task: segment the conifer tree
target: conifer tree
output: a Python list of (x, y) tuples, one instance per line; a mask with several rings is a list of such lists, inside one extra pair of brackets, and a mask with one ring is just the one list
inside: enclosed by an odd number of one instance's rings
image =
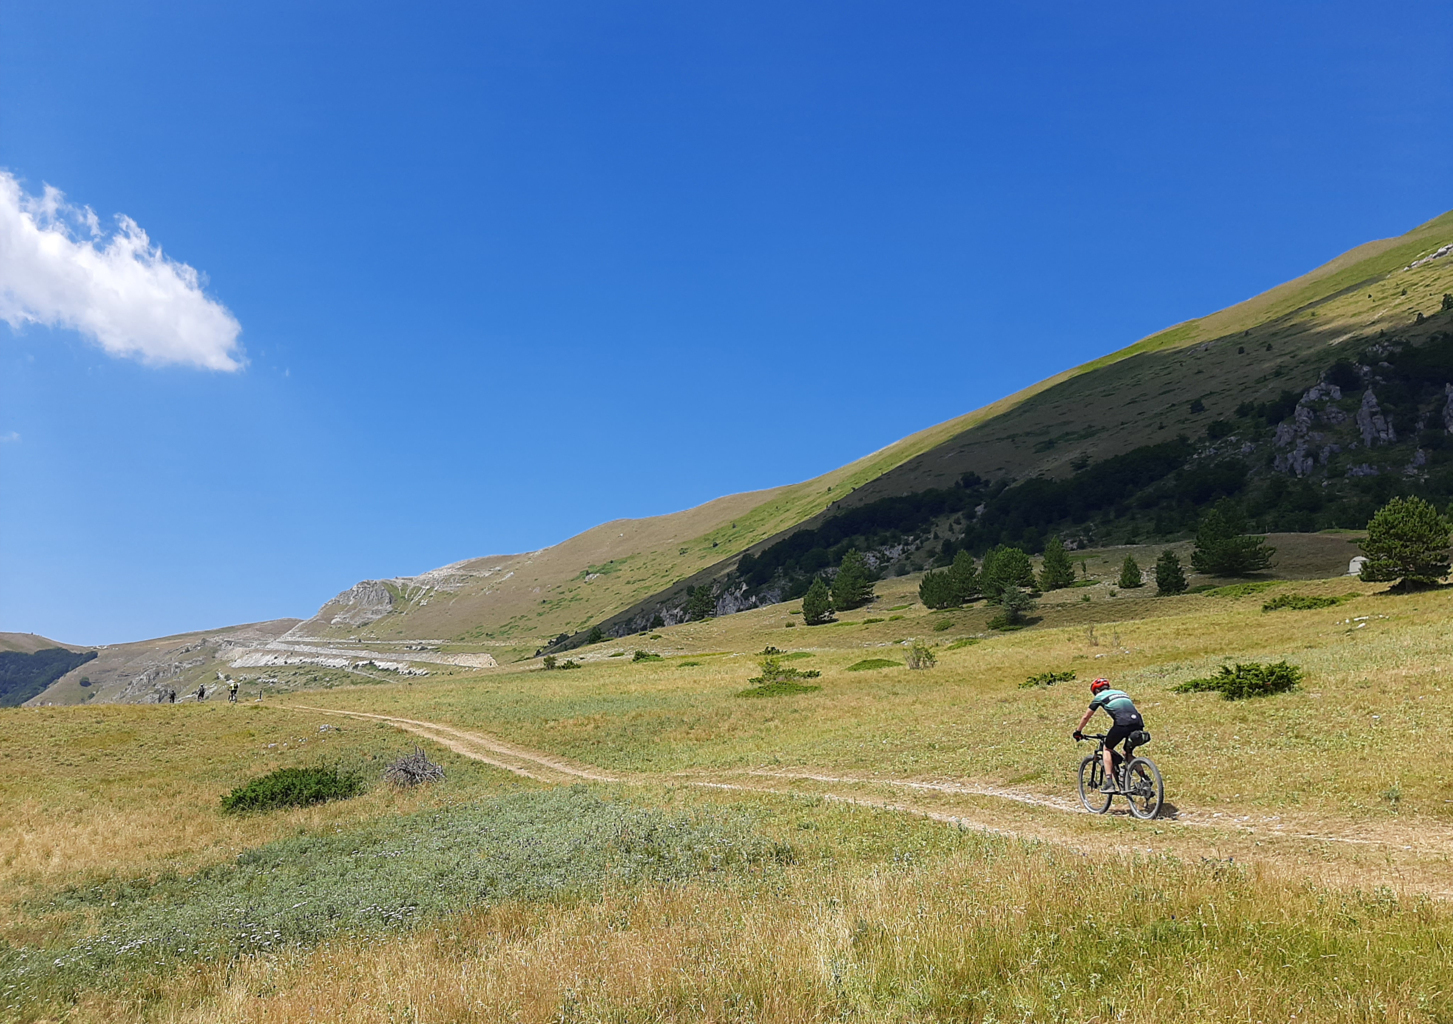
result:
[(1041, 589), (1046, 591), (1068, 587), (1074, 583), (1075, 577), (1072, 566), (1061, 538), (1054, 536), (1046, 543), (1039, 580)]
[(919, 587), (919, 598), (925, 606), (932, 609), (940, 610), (958, 606), (960, 602), (953, 582), (951, 570), (930, 570), (924, 574)]
[(1017, 547), (1001, 546), (994, 549), (986, 555), (980, 577), (981, 590), (985, 597), (998, 603), (1006, 587), (1012, 585), (1028, 590), (1037, 589), (1030, 557)]
[(1360, 578), (1368, 583), (1397, 581), (1400, 588), (1435, 584), (1450, 574), (1449, 546), (1450, 524), (1430, 503), (1418, 497), (1394, 497), (1373, 516), (1368, 525), (1368, 535), (1361, 545), (1368, 559), (1361, 567)]
[(850, 610), (864, 605), (875, 596), (872, 587), (874, 577), (863, 555), (855, 549), (851, 549), (843, 557), (832, 587), (832, 602), (835, 610)]
[(1155, 566), (1155, 576), (1158, 595), (1170, 595), (1182, 593), (1187, 589), (1188, 584), (1179, 558), (1172, 550), (1166, 549), (1160, 555)]
[(828, 588), (819, 576), (810, 587), (803, 599), (803, 617), (806, 625), (811, 626), (832, 621), (834, 610), (833, 604)]
[(965, 550), (959, 550), (948, 572), (956, 601), (960, 604), (967, 602), (978, 594), (980, 587), (979, 575), (973, 557)]
[(1199, 526), (1191, 559), (1192, 566), (1197, 572), (1221, 576), (1243, 576), (1269, 567), (1276, 549), (1265, 546), (1265, 538), (1244, 535), (1245, 522), (1233, 505), (1222, 502), (1205, 513)]
[(1143, 585), (1143, 577), (1141, 569), (1132, 555), (1127, 553), (1121, 569), (1119, 580), (1119, 587), (1126, 589), (1138, 588)]

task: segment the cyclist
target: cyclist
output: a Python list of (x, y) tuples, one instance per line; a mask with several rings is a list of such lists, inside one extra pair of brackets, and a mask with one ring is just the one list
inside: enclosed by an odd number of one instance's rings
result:
[(1115, 767), (1121, 756), (1114, 748), (1136, 731), (1144, 729), (1144, 720), (1129, 695), (1120, 690), (1112, 688), (1108, 679), (1096, 678), (1090, 685), (1092, 700), (1073, 734), (1073, 738), (1078, 741), (1083, 738), (1082, 730), (1097, 710), (1102, 709), (1112, 718), (1113, 724), (1105, 738), (1103, 755), (1105, 770), (1105, 778), (1100, 792), (1113, 792), (1117, 791)]

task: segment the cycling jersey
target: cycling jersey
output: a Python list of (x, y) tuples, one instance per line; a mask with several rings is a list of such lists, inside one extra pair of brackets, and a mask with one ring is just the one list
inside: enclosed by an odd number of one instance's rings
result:
[(1129, 695), (1116, 689), (1105, 689), (1094, 697), (1089, 705), (1090, 710), (1103, 709), (1108, 713), (1116, 725), (1131, 725), (1135, 728), (1140, 728), (1142, 720), (1139, 712)]

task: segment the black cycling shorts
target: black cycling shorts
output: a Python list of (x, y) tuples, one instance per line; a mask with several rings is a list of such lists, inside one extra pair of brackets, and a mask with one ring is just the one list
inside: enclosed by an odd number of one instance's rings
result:
[(1138, 714), (1131, 718), (1127, 718), (1124, 722), (1116, 721), (1106, 735), (1105, 743), (1106, 747), (1112, 750), (1123, 741), (1127, 739), (1131, 733), (1144, 728), (1143, 719)]

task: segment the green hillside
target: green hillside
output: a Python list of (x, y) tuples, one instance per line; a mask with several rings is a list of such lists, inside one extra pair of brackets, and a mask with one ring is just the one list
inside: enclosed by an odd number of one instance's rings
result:
[[(1094, 543), (1181, 536), (1206, 503), (1231, 495), (1265, 529), (1306, 530), (1328, 525), (1360, 526), (1372, 501), (1412, 483), (1441, 494), (1440, 449), (1424, 438), (1436, 398), (1422, 370), (1410, 395), (1407, 376), (1371, 384), (1382, 410), (1414, 428), (1354, 460), (1351, 431), (1367, 388), (1348, 388), (1337, 407), (1347, 416), (1338, 439), (1296, 437), (1286, 453), (1276, 446), (1277, 429), (1296, 420), (1299, 401), (1343, 357), (1352, 365), (1371, 346), (1392, 340), (1421, 345), (1450, 328), (1441, 297), (1453, 289), (1453, 257), (1408, 267), (1453, 240), (1453, 214), (1446, 214), (1400, 237), (1367, 243), (1288, 283), (1226, 309), (1165, 330), (803, 483), (725, 498), (671, 515), (607, 523), (539, 552), (472, 559), (413, 577), (365, 581), (331, 601), (285, 640), (354, 642), (401, 653), (422, 642), (446, 652), (483, 652), (507, 661), (600, 627), (616, 634), (682, 618), (687, 588), (707, 585), (720, 613), (790, 593), (815, 571), (830, 570), (848, 544), (876, 548), (880, 572), (920, 570), (943, 556), (943, 542), (978, 550), (1001, 540), (1035, 549), (1051, 531)], [(760, 556), (802, 529), (826, 529), (783, 575), (747, 581), (734, 574), (740, 555)], [(1299, 466), (1312, 454), (1313, 472), (1273, 474), (1269, 464), (1300, 445)], [(1072, 482), (1035, 491), (1026, 481)], [(1321, 449), (1334, 444), (1342, 450), (1319, 462)], [(1402, 477), (1421, 449), (1424, 462)], [(1047, 519), (1045, 508), (1068, 510)]]
[(1025, 390), (971, 417), (941, 426), (929, 445), (867, 479), (822, 511), (594, 624), (613, 636), (682, 620), (689, 588), (708, 587), (718, 613), (801, 595), (815, 574), (831, 570), (849, 547), (867, 551), (881, 574), (897, 575), (944, 563), (960, 548), (979, 555), (997, 543), (1038, 551), (1050, 534), (1062, 535), (1073, 548), (1187, 536), (1208, 504), (1230, 500), (1252, 529), (1280, 532), (1359, 527), (1393, 493), (1420, 493), (1442, 504), (1453, 498), (1453, 414), (1448, 401), (1453, 374), (1452, 254), (1437, 255), (1453, 238), (1453, 214), (1446, 214), (1397, 239), (1366, 244), (1296, 280), (1216, 314), (1174, 327)]

